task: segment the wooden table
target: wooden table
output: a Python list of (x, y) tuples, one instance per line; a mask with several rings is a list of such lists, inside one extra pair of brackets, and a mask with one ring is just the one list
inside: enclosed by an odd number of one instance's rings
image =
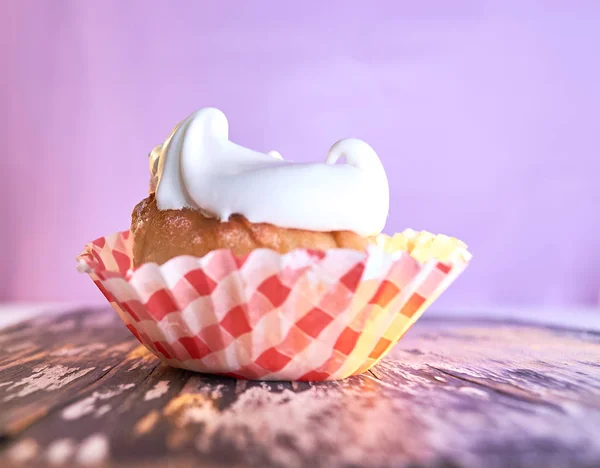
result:
[(136, 342), (111, 310), (102, 309), (43, 316), (0, 330), (0, 465), (59, 465), (162, 466), (174, 466), (374, 466), (520, 467), (600, 466), (600, 333), (521, 323), (501, 323), (488, 320), (422, 318), (382, 363), (366, 374), (339, 382), (315, 383), (237, 381), (168, 368)]

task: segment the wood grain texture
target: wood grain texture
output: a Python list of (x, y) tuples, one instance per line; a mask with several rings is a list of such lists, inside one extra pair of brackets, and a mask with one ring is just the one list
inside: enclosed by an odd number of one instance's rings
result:
[(339, 382), (314, 383), (237, 381), (165, 367), (130, 336), (111, 310), (77, 312), (23, 323), (0, 332), (0, 461), (5, 464), (54, 466), (91, 465), (136, 466), (199, 466), (487, 466), (570, 466), (591, 467), (600, 465), (600, 335), (592, 332), (472, 320), (421, 320), (379, 365), (368, 373)]
[(57, 316), (42, 317), (4, 329), (0, 335), (0, 438), (14, 435), (75, 397), (77, 393), (99, 379), (117, 364), (127, 358), (128, 353), (135, 348), (136, 344), (115, 314), (109, 314), (105, 309), (97, 312), (75, 312)]

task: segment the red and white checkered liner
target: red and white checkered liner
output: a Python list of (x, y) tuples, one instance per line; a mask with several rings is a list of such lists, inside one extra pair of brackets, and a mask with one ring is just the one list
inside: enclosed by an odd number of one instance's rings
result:
[(376, 246), (366, 253), (342, 249), (332, 249), (325, 252), (301, 249), (282, 255), (268, 249), (258, 249), (243, 257), (237, 257), (227, 250), (214, 251), (201, 258), (186, 256), (177, 257), (161, 266), (149, 263), (132, 270), (132, 240), (129, 231), (94, 240), (78, 258), (80, 270), (88, 273), (130, 330), (141, 343), (169, 365), (201, 372), (227, 375), (239, 378), (273, 380), (333, 380), (364, 372), (381, 359), (411, 326), (428, 306), (468, 266), (466, 258), (445, 263), (435, 260), (420, 263), (405, 251), (389, 253)]

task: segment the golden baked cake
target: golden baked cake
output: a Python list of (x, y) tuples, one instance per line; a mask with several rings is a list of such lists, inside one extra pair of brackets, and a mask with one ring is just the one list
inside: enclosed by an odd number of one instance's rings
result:
[(351, 231), (320, 232), (280, 227), (265, 223), (251, 223), (242, 215), (234, 215), (226, 222), (204, 216), (201, 212), (187, 208), (176, 210), (158, 210), (155, 195), (151, 194), (136, 206), (132, 215), (131, 231), (134, 237), (134, 266), (149, 262), (162, 264), (172, 258), (181, 255), (189, 255), (201, 257), (214, 250), (221, 249), (230, 249), (237, 255), (244, 255), (257, 248), (268, 248), (283, 254), (298, 248), (324, 250), (332, 248), (345, 248), (363, 251), (374, 241), (372, 237), (363, 237)]

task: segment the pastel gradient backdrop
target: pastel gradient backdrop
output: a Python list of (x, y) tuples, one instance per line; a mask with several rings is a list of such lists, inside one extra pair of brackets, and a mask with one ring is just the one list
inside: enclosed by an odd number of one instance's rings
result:
[(219, 106), (229, 117), (232, 140), (258, 150), (278, 149), (288, 160), (320, 162), (336, 139), (352, 135), (368, 141), (379, 153), (389, 173), (392, 203), (387, 233), (410, 227), (454, 235), (466, 240), (475, 256), (471, 267), (440, 301), (438, 307), (464, 306), (597, 304), (600, 286), (600, 1), (383, 1), (375, 2), (175, 1), (2, 1), (0, 47), (1, 224), (0, 300), (104, 301), (87, 277), (76, 272), (74, 258), (88, 240), (128, 227), (130, 210), (146, 194), (148, 179), (147, 154), (179, 120), (201, 106)]

